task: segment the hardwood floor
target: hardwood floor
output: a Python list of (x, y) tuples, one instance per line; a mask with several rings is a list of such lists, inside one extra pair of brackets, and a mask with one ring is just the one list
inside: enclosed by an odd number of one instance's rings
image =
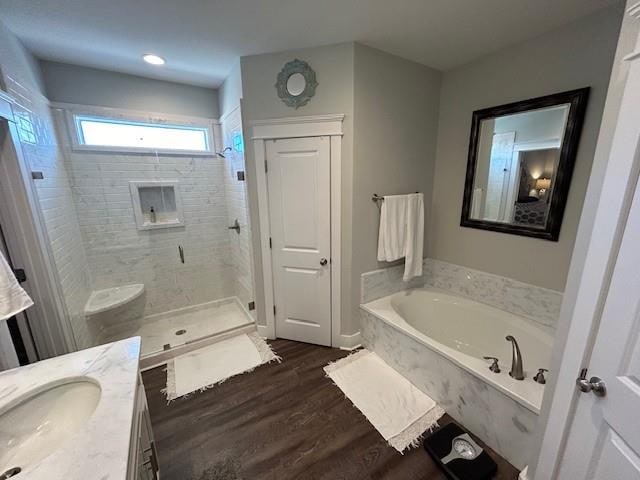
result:
[[(335, 479), (347, 480), (410, 479), (446, 479), (422, 447), (401, 455), (389, 446), (365, 418), (324, 375), (323, 366), (346, 355), (344, 351), (284, 340), (277, 340), (270, 343), (283, 360), (281, 364), (274, 363), (259, 367), (253, 372), (235, 377), (209, 390), (168, 404), (160, 391), (166, 385), (166, 374), (161, 366), (143, 373), (160, 464), (162, 480), (255, 480), (260, 479), (295, 480)], [(517, 479), (517, 470), (487, 448), (499, 466), (497, 479)], [(446, 414), (440, 421), (441, 425), (452, 422)]]

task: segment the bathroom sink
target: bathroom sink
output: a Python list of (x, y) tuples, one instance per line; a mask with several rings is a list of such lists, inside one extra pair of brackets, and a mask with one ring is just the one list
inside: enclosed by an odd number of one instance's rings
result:
[(97, 383), (88, 379), (76, 379), (62, 384), (58, 383), (38, 388), (27, 394), (7, 408), (0, 407), (0, 478), (10, 478), (2, 475), (9, 471), (14, 471), (16, 479), (21, 477), (18, 472), (44, 459), (65, 445), (68, 440), (84, 426), (94, 413), (101, 396), (101, 388)]

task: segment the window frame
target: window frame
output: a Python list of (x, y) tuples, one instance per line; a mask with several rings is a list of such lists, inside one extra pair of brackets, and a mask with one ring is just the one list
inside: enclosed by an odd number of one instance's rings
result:
[[(208, 118), (193, 117), (155, 113), (148, 113), (129, 110), (97, 107), (87, 107), (64, 104), (56, 105), (65, 111), (66, 123), (72, 150), (82, 152), (108, 152), (115, 153), (153, 155), (160, 154), (164, 155), (203, 156), (210, 157), (215, 156), (216, 148), (216, 140), (213, 126), (218, 121)], [(79, 122), (84, 119), (102, 119), (115, 123), (125, 123), (149, 125), (183, 127), (201, 129), (206, 132), (207, 151), (159, 148), (117, 146), (89, 145), (81, 142), (83, 134)]]

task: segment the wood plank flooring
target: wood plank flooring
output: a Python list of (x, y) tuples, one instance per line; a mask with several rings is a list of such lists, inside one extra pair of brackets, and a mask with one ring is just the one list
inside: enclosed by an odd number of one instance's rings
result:
[[(259, 367), (253, 372), (235, 377), (211, 389), (168, 404), (160, 391), (166, 385), (166, 374), (161, 366), (143, 374), (158, 453), (162, 480), (256, 480), (260, 479), (297, 480), (334, 479), (338, 480), (419, 479), (442, 480), (446, 478), (422, 447), (401, 455), (389, 446), (365, 418), (324, 375), (322, 368), (328, 363), (346, 355), (344, 351), (284, 340), (277, 340), (270, 343), (283, 360), (281, 364), (274, 363)], [(497, 480), (517, 479), (517, 471), (495, 453), (487, 449), (499, 466)], [(452, 422), (446, 414), (440, 421), (441, 425)]]

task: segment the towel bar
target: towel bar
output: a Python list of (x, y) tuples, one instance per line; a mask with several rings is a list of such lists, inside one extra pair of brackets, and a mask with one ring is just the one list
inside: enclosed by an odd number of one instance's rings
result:
[[(374, 193), (371, 199), (373, 202), (384, 201), (384, 196), (381, 196), (376, 193)], [(416, 191), (415, 194), (420, 193)]]

